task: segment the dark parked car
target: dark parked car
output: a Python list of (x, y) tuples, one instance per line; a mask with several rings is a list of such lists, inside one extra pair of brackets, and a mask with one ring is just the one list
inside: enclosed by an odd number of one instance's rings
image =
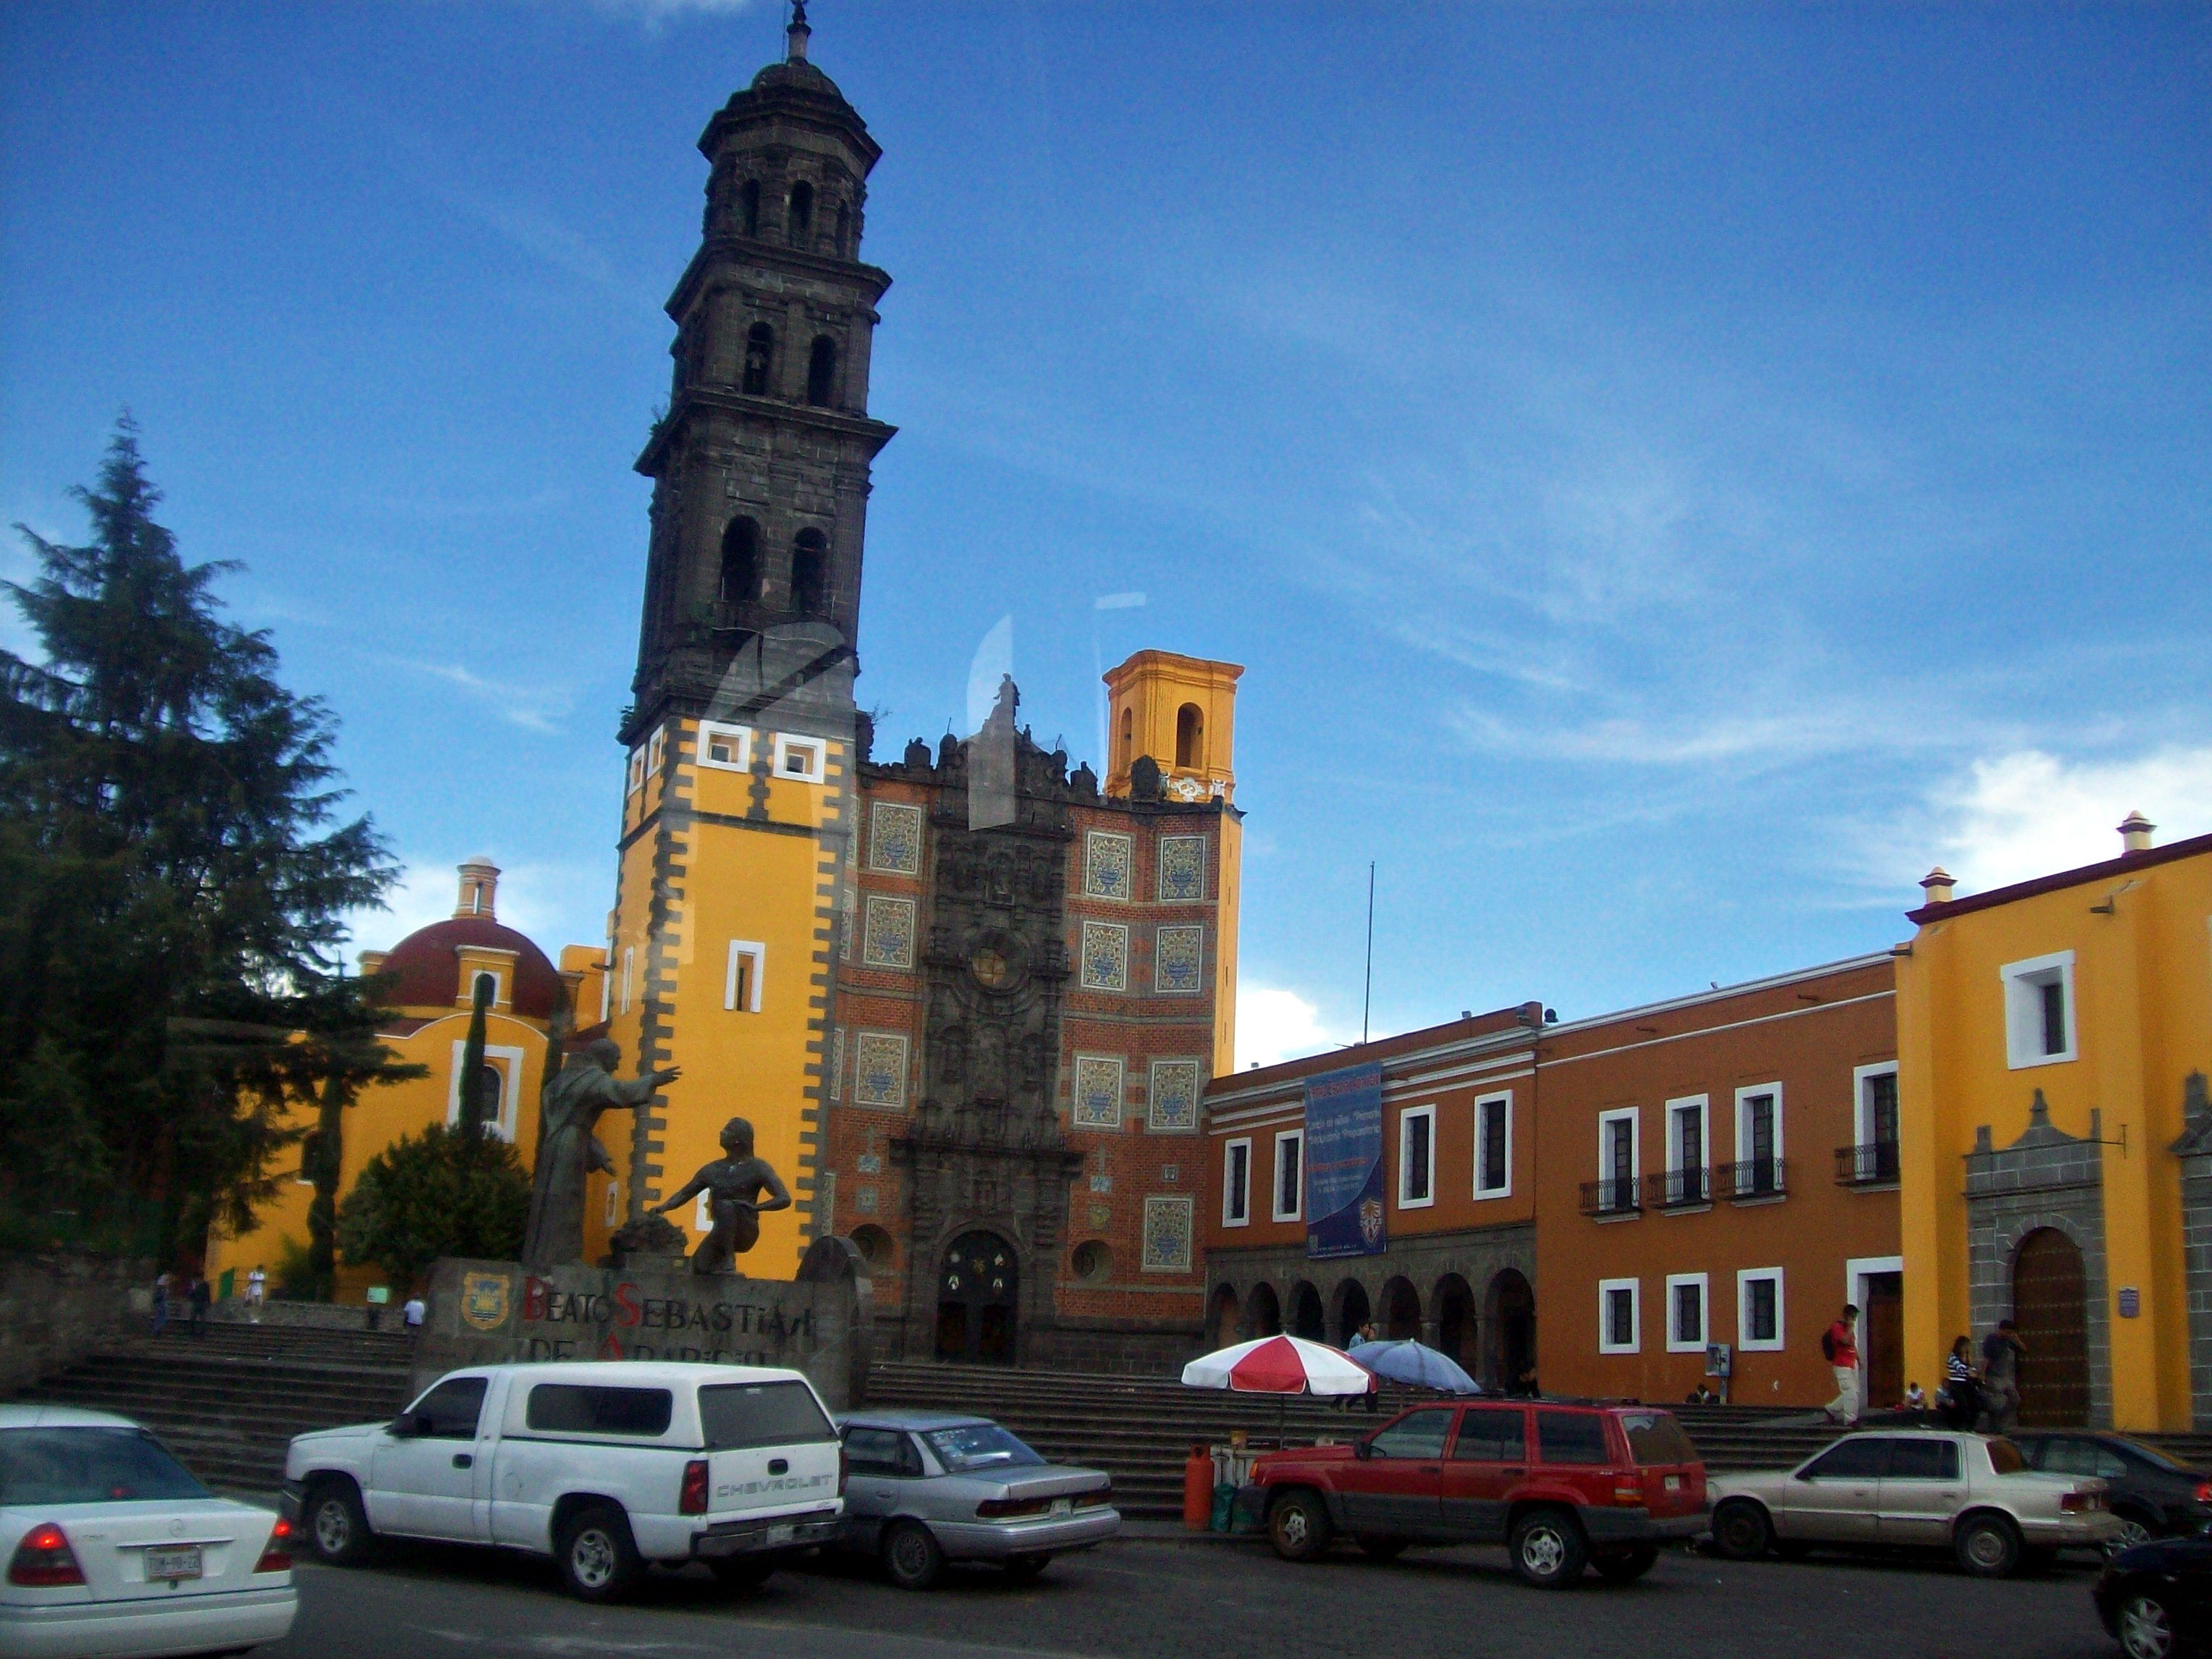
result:
[(2181, 1463), (2157, 1449), (2115, 1433), (2024, 1430), (2010, 1436), (2031, 1468), (2045, 1473), (2095, 1476), (2107, 1482), (2110, 1507), (2126, 1527), (2113, 1553), (2158, 1538), (2197, 1532), (2212, 1518), (2212, 1476)]
[(2212, 1538), (2195, 1536), (2161, 1540), (2133, 1547), (2109, 1558), (2093, 1595), (2104, 1626), (2118, 1638), (2130, 1659), (2170, 1659), (2181, 1650), (2201, 1648), (2212, 1635)]

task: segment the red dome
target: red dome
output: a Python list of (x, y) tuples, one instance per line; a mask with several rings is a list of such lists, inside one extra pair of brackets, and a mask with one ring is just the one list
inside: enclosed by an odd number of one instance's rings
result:
[(472, 946), (516, 953), (511, 991), (511, 1012), (527, 1018), (549, 1020), (563, 994), (563, 986), (552, 963), (529, 938), (485, 916), (452, 918), (420, 929), (400, 942), (386, 957), (379, 971), (391, 978), (386, 1002), (396, 1007), (458, 1006), (460, 980), (457, 948)]

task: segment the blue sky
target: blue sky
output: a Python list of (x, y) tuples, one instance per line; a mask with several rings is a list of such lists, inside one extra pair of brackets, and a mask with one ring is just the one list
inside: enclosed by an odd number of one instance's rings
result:
[[(1569, 1018), (1887, 945), (1935, 860), (1975, 888), (2116, 852), (2112, 825), (2138, 805), (2170, 836), (2212, 830), (2212, 13), (2201, 7), (925, 6), (822, 0), (814, 51), (881, 141), (864, 252), (895, 276), (875, 345), (872, 412), (902, 428), (875, 473), (860, 696), (884, 710), (883, 750), (964, 718), (969, 659), (1003, 615), (1036, 733), (1097, 753), (1098, 665), (1149, 645), (1243, 662), (1237, 762), (1248, 824), (1243, 1012), (1254, 1058), (1357, 1035), (1366, 861), (1378, 864), (1374, 1026), (1383, 1031), (1539, 997)], [(647, 489), (629, 468), (669, 376), (663, 301), (696, 242), (706, 117), (782, 46), (775, 8), (712, 3), (16, 4), (0, 15), (0, 519), (81, 535), (65, 488), (90, 477), (116, 411), (128, 404), (188, 553), (247, 563), (225, 592), (343, 718), (342, 763), (414, 874), (369, 944), (447, 908), (457, 860), (486, 850), (510, 872), (502, 910), (549, 945), (597, 939), (609, 898)]]

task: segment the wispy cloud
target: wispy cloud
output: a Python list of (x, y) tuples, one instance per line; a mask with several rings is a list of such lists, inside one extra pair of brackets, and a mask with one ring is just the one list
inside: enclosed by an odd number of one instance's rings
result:
[(1958, 878), (1962, 891), (1982, 890), (2116, 856), (2121, 848), (2115, 828), (2127, 811), (2141, 810), (2159, 825), (2161, 841), (2212, 831), (2212, 747), (2168, 747), (2129, 757), (2079, 762), (2033, 748), (1979, 759), (1935, 792), (1928, 805), (1936, 859)]
[(592, 10), (615, 17), (634, 20), (653, 32), (693, 16), (727, 16), (755, 10), (761, 0), (587, 0)]
[(558, 721), (573, 708), (574, 695), (564, 689), (527, 685), (488, 678), (458, 663), (441, 663), (376, 653), (374, 659), (453, 685), (489, 706), (501, 720), (532, 732), (560, 736), (565, 729)]
[(1340, 1029), (1323, 1018), (1316, 1004), (1291, 989), (1239, 982), (1237, 1006), (1237, 1066), (1241, 1070), (1321, 1053), (1358, 1040), (1358, 1028)]
[(388, 950), (414, 932), (453, 915), (458, 895), (457, 867), (464, 858), (488, 857), (502, 869), (495, 899), (498, 921), (527, 935), (556, 961), (562, 944), (599, 942), (609, 890), (606, 872), (568, 863), (526, 859), (508, 862), (495, 848), (476, 847), (454, 856), (410, 855), (403, 858), (403, 874), (382, 908), (353, 912), (345, 921), (346, 935), (357, 948)]

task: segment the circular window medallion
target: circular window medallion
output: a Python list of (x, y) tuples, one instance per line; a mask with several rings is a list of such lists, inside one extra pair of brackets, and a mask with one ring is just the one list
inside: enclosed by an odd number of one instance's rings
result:
[(1003, 989), (1012, 978), (1011, 966), (1003, 955), (988, 945), (977, 949), (971, 957), (969, 965), (977, 981), (988, 989)]

